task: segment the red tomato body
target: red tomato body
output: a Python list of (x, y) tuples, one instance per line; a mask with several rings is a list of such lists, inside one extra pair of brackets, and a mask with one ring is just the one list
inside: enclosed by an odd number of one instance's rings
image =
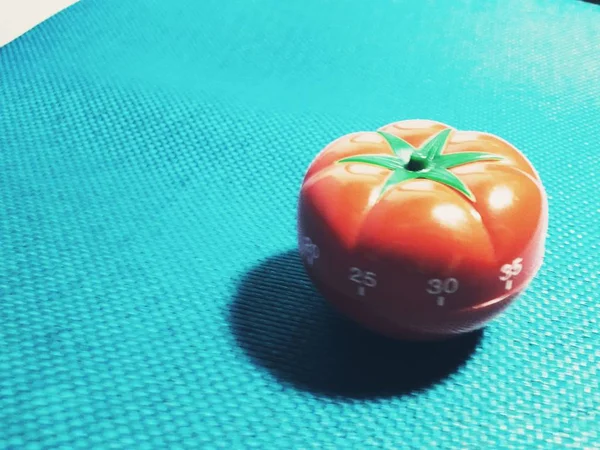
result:
[[(326, 299), (350, 318), (368, 328), (391, 337), (424, 340), (442, 339), (481, 328), (507, 307), (530, 282), (542, 263), (548, 218), (547, 199), (538, 174), (527, 159), (514, 147), (498, 137), (485, 133), (456, 130), (442, 123), (422, 120), (412, 120), (389, 124), (374, 132), (358, 132), (341, 137), (324, 148), (310, 165), (303, 181), (298, 206), (298, 243), (307, 274)], [(432, 137), (445, 130), (448, 134), (440, 155), (431, 157), (432, 164), (441, 165), (454, 153), (484, 152), (498, 156), (501, 160), (475, 161), (447, 169), (443, 179), (458, 179), (454, 186), (465, 186), (471, 197), (422, 170), (423, 177), (400, 182), (384, 191), (383, 187), (396, 166), (401, 177), (416, 175), (399, 163), (380, 158), (387, 167), (356, 161), (356, 156), (367, 160), (371, 155), (395, 155), (381, 132), (398, 137), (416, 149), (423, 148)]]

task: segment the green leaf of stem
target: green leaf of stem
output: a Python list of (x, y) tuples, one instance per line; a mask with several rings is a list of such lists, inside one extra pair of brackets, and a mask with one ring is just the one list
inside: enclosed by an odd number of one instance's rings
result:
[(384, 184), (381, 189), (379, 195), (380, 199), (388, 190), (401, 183), (407, 181), (421, 177), (418, 173), (401, 169), (395, 171), (389, 176)]
[(381, 135), (387, 141), (395, 155), (401, 159), (404, 164), (408, 163), (411, 155), (415, 150), (413, 146), (403, 139), (391, 134), (386, 132), (378, 131), (377, 133)]
[(455, 189), (460, 192), (467, 197), (471, 201), (475, 202), (475, 197), (466, 185), (455, 175), (451, 172), (445, 169), (434, 169), (423, 174), (423, 178), (442, 183), (450, 187)]
[(503, 160), (504, 157), (495, 154), (479, 152), (464, 152), (462, 153), (456, 153), (443, 155), (439, 156), (436, 162), (436, 166), (442, 168), (446, 169), (470, 163), (482, 161), (494, 161)]
[(421, 147), (420, 152), (426, 156), (428, 161), (433, 161), (440, 155), (444, 148), (447, 140), (452, 129), (444, 129), (437, 134), (429, 140)]

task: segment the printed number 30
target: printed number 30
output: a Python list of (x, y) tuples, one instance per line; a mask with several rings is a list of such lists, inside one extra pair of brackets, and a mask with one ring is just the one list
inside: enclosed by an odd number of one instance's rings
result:
[(443, 280), (439, 279), (432, 279), (428, 280), (428, 286), (427, 292), (430, 294), (437, 295), (443, 293), (450, 294), (454, 293), (458, 290), (459, 286), (459, 281), (455, 278), (448, 278)]

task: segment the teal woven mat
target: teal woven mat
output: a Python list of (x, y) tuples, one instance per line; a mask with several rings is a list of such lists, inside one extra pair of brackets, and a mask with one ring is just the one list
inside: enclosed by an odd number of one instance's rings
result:
[[(395, 449), (600, 448), (600, 302), (600, 153), (598, 149), (600, 110), (600, 6), (574, 0), (472, 2), (293, 0), (174, 1), (83, 1), (0, 50), (0, 449), (99, 448), (255, 448), (301, 449), (382, 448)], [(409, 346), (368, 335), (339, 319), (312, 289), (295, 254), (296, 199), (304, 170), (318, 150), (338, 135), (408, 118), (427, 118), (500, 135), (518, 146), (538, 168), (549, 195), (550, 223), (545, 266), (516, 305), (482, 332), (450, 344)]]

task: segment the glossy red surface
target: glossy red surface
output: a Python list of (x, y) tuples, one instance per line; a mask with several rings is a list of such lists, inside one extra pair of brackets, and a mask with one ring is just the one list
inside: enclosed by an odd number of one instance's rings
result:
[[(538, 174), (521, 152), (507, 142), (488, 133), (453, 130), (442, 153), (487, 152), (502, 156), (505, 160), (470, 163), (448, 169), (468, 187), (475, 197), (473, 202), (449, 185), (425, 179), (410, 180), (396, 185), (378, 199), (378, 194), (390, 173), (389, 169), (367, 164), (338, 161), (348, 156), (370, 154), (392, 154), (389, 143), (377, 132), (358, 132), (341, 137), (322, 150), (308, 168), (301, 190), (298, 208), (298, 236), (300, 249), (307, 272), (326, 299), (351, 318), (369, 328), (394, 337), (421, 339), (438, 339), (480, 328), (510, 304), (529, 283), (542, 263), (548, 216), (547, 199)], [(433, 121), (413, 120), (386, 125), (379, 130), (402, 138), (418, 148), (435, 134), (449, 126)]]

